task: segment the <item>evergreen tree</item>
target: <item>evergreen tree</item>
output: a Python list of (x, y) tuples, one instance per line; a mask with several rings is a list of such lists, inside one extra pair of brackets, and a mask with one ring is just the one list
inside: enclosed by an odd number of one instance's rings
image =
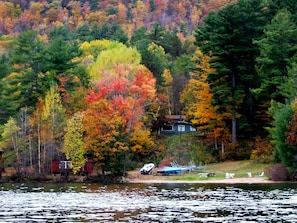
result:
[(258, 39), (262, 36), (264, 27), (269, 19), (266, 14), (264, 1), (254, 0), (239, 0), (237, 3), (231, 4), (222, 9), (218, 12), (212, 12), (204, 19), (204, 25), (198, 27), (196, 35), (195, 34), (197, 44), (205, 54), (211, 57), (210, 61), (211, 67), (216, 70), (208, 74), (207, 81), (209, 82), (213, 96), (213, 104), (219, 106), (217, 111), (220, 113), (229, 113), (230, 115), (226, 121), (231, 124), (230, 127), (232, 134), (232, 143), (234, 146), (237, 141), (237, 135), (243, 138), (251, 137), (263, 130), (254, 128), (253, 123), (253, 119), (255, 114), (254, 107), (255, 102), (252, 96), (251, 89), (258, 85), (255, 67), (255, 59), (259, 53), (258, 47), (254, 44), (253, 40)]
[(94, 38), (99, 39), (108, 39), (110, 35), (109, 32), (109, 27), (107, 23), (103, 23), (101, 27), (98, 28), (97, 32), (97, 36)]
[(7, 84), (9, 80), (7, 78), (10, 73), (12, 70), (11, 64), (9, 63), (9, 59), (4, 55), (3, 54), (0, 58), (0, 90), (1, 94), (0, 101), (0, 125), (5, 123), (9, 118), (10, 116), (14, 116), (14, 115), (17, 111), (16, 112), (16, 108), (11, 100), (11, 94), (10, 90), (11, 90)]
[(63, 25), (59, 25), (52, 28), (54, 29), (50, 31), (48, 35), (50, 40), (54, 39), (59, 37), (66, 41), (72, 40), (74, 37), (73, 38), (73, 33), (66, 27)]
[(265, 33), (264, 37), (260, 40), (256, 42), (260, 49), (260, 56), (257, 58), (258, 72), (261, 82), (261, 86), (254, 91), (256, 96), (264, 103), (270, 102), (271, 98), (272, 99), (278, 102), (285, 103), (287, 98), (286, 99), (286, 95), (283, 95), (280, 87), (288, 76), (288, 69), (292, 63), (297, 62), (297, 27), (295, 23), (290, 19), (290, 13), (286, 10), (280, 10), (277, 14), (272, 20), (272, 22), (266, 26), (264, 33)]
[(292, 150), (288, 144), (286, 142), (286, 132), (288, 131), (288, 127), (292, 117), (294, 113), (294, 111), (291, 105), (289, 104), (284, 104), (276, 102), (272, 102), (272, 104), (269, 110), (274, 120), (272, 124), (274, 126), (273, 127), (269, 129), (271, 134), (272, 144), (275, 148), (276, 149), (275, 156), (277, 162), (281, 162), (285, 165), (288, 166), (292, 166), (294, 158), (297, 153), (297, 151)]
[(78, 63), (73, 61), (74, 58), (80, 55), (80, 51), (76, 42), (70, 43), (59, 37), (53, 39), (47, 49), (47, 67), (46, 65), (47, 70), (52, 72), (53, 74), (58, 76), (64, 74), (72, 68), (77, 65), (77, 64)]
[(151, 43), (147, 48), (139, 50), (142, 56), (142, 61), (141, 63), (145, 65), (154, 75), (154, 76), (157, 80), (157, 87), (158, 89), (163, 82), (162, 75), (164, 71), (168, 66), (168, 54), (166, 54), (164, 48), (154, 43)]
[(45, 91), (44, 76), (43, 74), (44, 70), (45, 56), (44, 58), (45, 47), (43, 43), (39, 40), (35, 31), (30, 30), (20, 34), (11, 45), (10, 56), (11, 63), (14, 65), (14, 69), (15, 73), (11, 74), (9, 78), (9, 84), (11, 88), (11, 94), (14, 98), (14, 101), (18, 103), (17, 108), (25, 107), (34, 107), (39, 97), (43, 95)]
[(46, 55), (47, 59), (46, 64), (47, 72), (47, 76), (48, 90), (52, 83), (57, 83), (60, 93), (62, 97), (62, 101), (65, 107), (68, 102), (70, 94), (75, 91), (75, 88), (81, 86), (87, 88), (89, 84), (89, 76), (84, 67), (79, 64), (78, 58), (82, 53), (78, 46), (77, 42), (69, 43), (58, 37), (59, 38), (54, 39), (48, 47)]
[(89, 26), (88, 23), (84, 23), (84, 24), (78, 27), (76, 31), (77, 35), (77, 37), (80, 41), (84, 42), (85, 41), (89, 41), (93, 40), (93, 36), (91, 35), (91, 31)]
[(111, 27), (110, 28), (110, 35), (109, 39), (120, 42), (125, 43), (123, 44), (127, 43), (128, 39), (128, 37), (126, 33), (124, 31), (120, 26), (118, 23), (113, 23)]
[(296, 13), (297, 9), (297, 5), (295, 0), (268, 0), (269, 6), (269, 8), (273, 15), (277, 14), (278, 11), (282, 9), (284, 9), (288, 11), (292, 14), (292, 18), (295, 23), (297, 23), (297, 15)]
[(139, 27), (134, 31), (134, 32), (130, 39), (130, 43), (135, 46), (137, 46), (144, 40), (145, 40), (149, 39), (148, 34), (147, 28), (143, 26)]
[(284, 82), (280, 84), (280, 87), (279, 87), (281, 94), (285, 99), (286, 97), (286, 101), (289, 103), (293, 102), (297, 97), (297, 63), (294, 63), (289, 67), (288, 72), (288, 76), (284, 77)]
[(164, 34), (163, 38), (157, 42), (160, 45), (164, 48), (165, 52), (169, 54), (174, 58), (178, 57), (181, 53), (182, 44), (180, 40), (176, 35), (177, 34), (171, 33), (168, 33)]

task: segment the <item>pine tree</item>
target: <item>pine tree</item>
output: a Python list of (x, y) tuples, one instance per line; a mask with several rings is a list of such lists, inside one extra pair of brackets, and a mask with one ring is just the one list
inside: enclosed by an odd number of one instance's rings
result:
[(45, 56), (44, 58), (45, 46), (39, 39), (36, 32), (31, 30), (26, 32), (22, 33), (16, 38), (11, 47), (10, 54), (10, 58), (12, 65), (13, 63), (15, 73), (10, 74), (9, 79), (9, 84), (12, 89), (11, 90), (15, 100), (14, 101), (18, 103), (18, 108), (27, 107), (33, 107), (37, 104), (38, 97), (42, 96), (46, 90), (44, 81), (44, 76), (43, 74), (44, 70)]
[(230, 128), (232, 131), (232, 144), (235, 145), (238, 136), (245, 138), (254, 136), (258, 131), (253, 128), (254, 104), (251, 89), (257, 86), (257, 74), (255, 68), (255, 59), (258, 55), (259, 51), (256, 45), (253, 41), (262, 37), (264, 27), (269, 19), (266, 14), (264, 1), (254, 0), (239, 0), (237, 3), (231, 4), (222, 9), (218, 12), (212, 12), (204, 19), (204, 25), (198, 27), (197, 32), (195, 36), (197, 45), (201, 47), (202, 52), (211, 57), (210, 62), (211, 66), (215, 71), (208, 74), (207, 81), (209, 82), (213, 96), (213, 104), (218, 106), (217, 112), (222, 113), (230, 113), (230, 119), (225, 121), (230, 124)]
[(0, 90), (1, 94), (0, 101), (0, 125), (5, 123), (9, 118), (11, 116), (15, 116), (13, 115), (17, 113), (17, 108), (15, 104), (14, 106), (13, 99), (11, 96), (11, 90), (7, 83), (9, 82), (8, 76), (12, 70), (11, 64), (9, 63), (9, 59), (4, 55), (2, 55), (0, 59)]
[(264, 37), (260, 40), (256, 42), (260, 49), (260, 55), (257, 59), (258, 71), (261, 83), (260, 87), (254, 90), (255, 95), (264, 103), (270, 102), (271, 99), (281, 103), (285, 103), (287, 99), (282, 93), (280, 86), (284, 83), (288, 76), (288, 70), (292, 64), (292, 63), (297, 62), (297, 26), (291, 19), (291, 14), (286, 10), (280, 10), (272, 20), (272, 22), (266, 26), (264, 33)]

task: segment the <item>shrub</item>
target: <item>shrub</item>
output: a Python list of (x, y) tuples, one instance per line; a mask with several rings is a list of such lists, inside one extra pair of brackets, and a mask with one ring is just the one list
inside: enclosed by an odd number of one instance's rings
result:
[(257, 137), (254, 142), (251, 143), (254, 145), (251, 145), (253, 149), (251, 155), (250, 159), (258, 162), (265, 163), (270, 163), (273, 161), (274, 157), (274, 151), (271, 144), (266, 141), (268, 140)]
[(277, 181), (284, 181), (289, 180), (290, 174), (289, 176), (289, 172), (287, 168), (287, 167), (282, 164), (276, 164), (268, 168), (267, 173), (268, 176), (270, 180)]

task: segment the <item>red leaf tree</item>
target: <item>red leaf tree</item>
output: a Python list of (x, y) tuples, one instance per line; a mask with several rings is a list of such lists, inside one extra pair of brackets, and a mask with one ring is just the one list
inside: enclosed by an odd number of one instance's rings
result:
[(105, 72), (100, 80), (96, 84), (90, 92), (86, 99), (89, 108), (85, 111), (84, 118), (84, 124), (86, 133), (85, 142), (87, 151), (92, 154), (102, 170), (103, 176), (107, 170), (120, 175), (125, 174), (125, 164), (127, 160), (127, 155), (131, 150), (131, 139), (135, 131), (142, 129), (143, 125), (142, 118), (145, 114), (145, 106), (152, 102), (155, 96), (155, 80), (152, 74), (148, 69), (141, 65), (134, 66), (118, 65), (111, 71)]

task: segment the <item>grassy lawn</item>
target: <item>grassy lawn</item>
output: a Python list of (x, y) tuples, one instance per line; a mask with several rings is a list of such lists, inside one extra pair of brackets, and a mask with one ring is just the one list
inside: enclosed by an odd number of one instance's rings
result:
[[(171, 175), (167, 176), (157, 175), (142, 175), (142, 178), (147, 180), (152, 179), (185, 180), (190, 181), (199, 180), (220, 179), (224, 179), (226, 175), (226, 173), (234, 173), (236, 178), (244, 178), (248, 177), (248, 176), (247, 172), (251, 172), (253, 177), (259, 174), (267, 169), (271, 164), (265, 164), (259, 163), (252, 161), (246, 160), (244, 161), (238, 161), (226, 162), (214, 164), (210, 164), (199, 170), (187, 173), (184, 173), (180, 175)], [(200, 178), (199, 173), (206, 173), (210, 172), (215, 173), (215, 177), (201, 177)]]

